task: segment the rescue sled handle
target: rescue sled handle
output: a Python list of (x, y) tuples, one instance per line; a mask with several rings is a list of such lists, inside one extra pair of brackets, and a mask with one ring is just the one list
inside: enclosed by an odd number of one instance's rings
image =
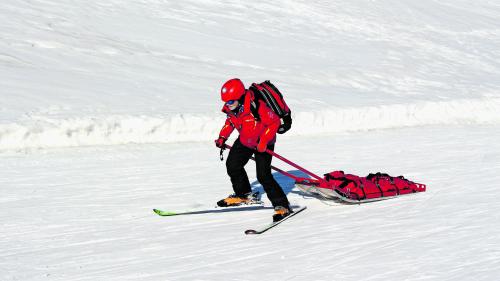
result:
[[(265, 152), (275, 157), (292, 166), (322, 182), (324, 181), (324, 179), (302, 167), (289, 160), (274, 152), (268, 149), (267, 148)], [(297, 180), (302, 179), (273, 166), (271, 166), (272, 169), (278, 172), (295, 180)], [(225, 148), (231, 149), (232, 148), (229, 144), (224, 144)]]

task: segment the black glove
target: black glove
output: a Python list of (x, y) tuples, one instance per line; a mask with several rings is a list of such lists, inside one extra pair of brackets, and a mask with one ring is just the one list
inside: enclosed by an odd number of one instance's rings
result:
[(225, 146), (226, 139), (222, 137), (219, 137), (216, 141), (215, 139), (215, 143), (216, 147), (220, 148), (224, 148)]

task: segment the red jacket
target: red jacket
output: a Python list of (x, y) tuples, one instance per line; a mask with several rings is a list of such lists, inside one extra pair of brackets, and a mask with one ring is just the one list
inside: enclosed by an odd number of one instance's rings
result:
[(264, 101), (260, 100), (258, 107), (258, 118), (251, 112), (251, 105), (254, 100), (254, 96), (252, 91), (246, 90), (244, 102), (237, 113), (232, 112), (226, 104), (221, 110), (228, 115), (223, 127), (220, 132), (219, 137), (228, 139), (235, 128), (239, 131), (241, 144), (253, 149), (257, 146), (259, 142), (266, 146), (269, 144), (273, 144), (276, 140), (276, 133), (281, 125), (279, 116), (272, 111), (266, 104)]

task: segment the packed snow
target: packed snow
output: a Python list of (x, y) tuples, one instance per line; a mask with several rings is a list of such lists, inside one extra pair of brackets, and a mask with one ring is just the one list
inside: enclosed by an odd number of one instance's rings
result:
[[(0, 6), (0, 201), (0, 280), (498, 280), (500, 273), (500, 174), (500, 4), (493, 1), (266, 1), (157, 1), (108, 1), (4, 0)], [(427, 192), (369, 204), (344, 205), (311, 197), (295, 188), (292, 180), (274, 173), (293, 205), (307, 205), (307, 210), (265, 234), (247, 237), (243, 231), (270, 223), (272, 210), (265, 196), (266, 209), (159, 218), (152, 208), (174, 211), (210, 209), (233, 190), (213, 142), (225, 119), (218, 91), (224, 81), (237, 76), (248, 85), (270, 79), (284, 93), (293, 115), (293, 129), (278, 138), (276, 152), (320, 175), (337, 169), (360, 175), (381, 171), (427, 184)], [(247, 169), (255, 190), (263, 191), (256, 179), (252, 162)], [(300, 172), (275, 160), (272, 164), (294, 173)]]

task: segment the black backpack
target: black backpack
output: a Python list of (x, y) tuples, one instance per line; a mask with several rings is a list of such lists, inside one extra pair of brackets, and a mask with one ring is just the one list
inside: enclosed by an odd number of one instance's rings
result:
[(252, 112), (254, 116), (258, 117), (258, 111), (259, 101), (263, 100), (270, 109), (279, 116), (281, 120), (281, 124), (278, 130), (278, 134), (282, 134), (286, 132), (290, 129), (292, 124), (291, 111), (287, 105), (280, 91), (268, 80), (261, 83), (253, 83), (249, 88), (254, 94), (254, 103), (252, 107)]

